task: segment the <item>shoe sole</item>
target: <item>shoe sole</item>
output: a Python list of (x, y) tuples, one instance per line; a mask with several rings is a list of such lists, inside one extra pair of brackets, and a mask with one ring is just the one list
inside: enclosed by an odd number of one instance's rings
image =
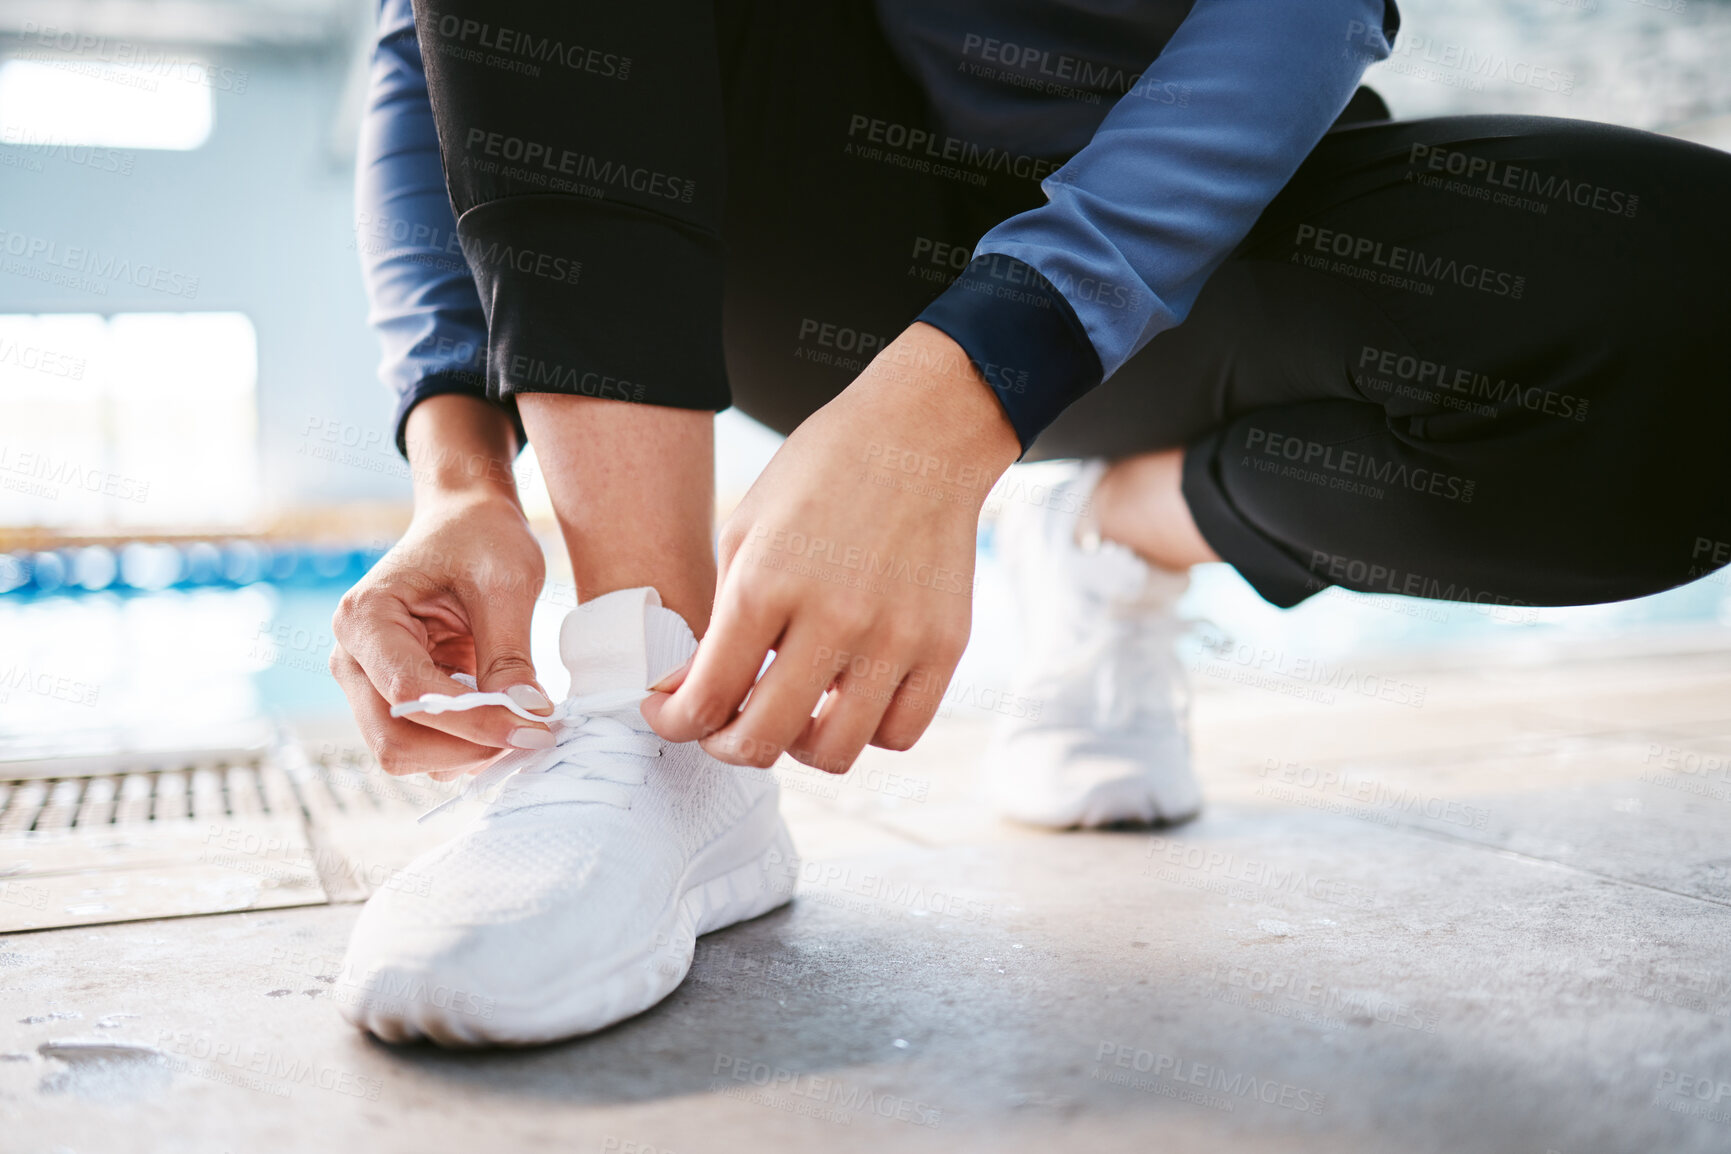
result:
[[(1176, 825), (1195, 819), (1201, 812), (1201, 793), (1188, 764), (1188, 748), (1183, 751), (1184, 767), (1179, 774), (1135, 774), (1098, 783), (1082, 794), (1055, 804), (1031, 805), (1011, 794), (999, 792), (993, 798), (999, 816), (1018, 823), (1049, 830), (1085, 829), (1129, 825)], [(1027, 587), (1025, 574), (1038, 568), (1046, 549), (1038, 518), (1030, 508), (1008, 507), (997, 524), (999, 556), (1006, 569), (1015, 603), (1024, 608), (1036, 593)], [(989, 745), (985, 759), (988, 776), (1003, 751)], [(1079, 470), (1065, 477), (1066, 484), (1079, 476)]]
[(1176, 804), (1162, 801), (1158, 791), (1151, 787), (1145, 778), (1119, 779), (1098, 784), (1073, 802), (1060, 808), (1038, 809), (1017, 806), (1011, 799), (999, 799), (1000, 815), (1021, 824), (1054, 830), (1085, 829), (1127, 825), (1166, 826), (1181, 824), (1197, 817), (1201, 810), (1200, 800)]
[(798, 867), (797, 854), (779, 810), (779, 791), (771, 790), (726, 834), (694, 857), (656, 924), (653, 937), (615, 958), (570, 975), (556, 987), (536, 990), (532, 998), (513, 1003), (494, 998), (489, 1015), (452, 1013), (430, 1003), (394, 1001), (385, 1006), (375, 1002), (343, 1007), (344, 1017), (385, 1042), (402, 1043), (426, 1039), (449, 1048), (533, 1046), (592, 1033), (649, 1009), (676, 989), (690, 971), (697, 937), (765, 914), (790, 902)]
[(1148, 762), (1127, 773), (1098, 780), (1084, 790), (1059, 797), (1048, 791), (1017, 791), (1014, 776), (1006, 777), (1000, 766), (1017, 755), (996, 742), (989, 745), (984, 759), (997, 812), (1003, 817), (1026, 825), (1058, 830), (1129, 825), (1175, 825), (1194, 819), (1201, 811), (1203, 793), (1191, 769), (1188, 742), (1176, 737), (1147, 749)]

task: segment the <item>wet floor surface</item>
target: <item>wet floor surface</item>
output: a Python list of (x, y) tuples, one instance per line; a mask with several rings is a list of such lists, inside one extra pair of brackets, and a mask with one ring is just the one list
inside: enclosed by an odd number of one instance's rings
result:
[[(335, 1013), (337, 963), (358, 908), (353, 902), (8, 935), (0, 945), (0, 1146), (17, 1151), (454, 1151), (478, 1147), (650, 1152), (890, 1149), (1050, 1150), (1059, 1142), (1101, 1150), (1720, 1151), (1731, 1143), (1731, 643), (1698, 628), (1646, 640), (1555, 645), (1549, 653), (1465, 652), (1396, 667), (1363, 662), (1316, 675), (1197, 660), (1197, 750), (1210, 804), (1199, 821), (1171, 830), (1052, 835), (999, 823), (978, 802), (980, 722), (949, 718), (911, 755), (872, 754), (843, 781), (784, 768), (785, 810), (807, 863), (792, 907), (702, 940), (691, 978), (660, 1007), (593, 1038), (525, 1052), (465, 1054), (385, 1047), (355, 1034)], [(379, 856), (413, 852), (399, 828)]]

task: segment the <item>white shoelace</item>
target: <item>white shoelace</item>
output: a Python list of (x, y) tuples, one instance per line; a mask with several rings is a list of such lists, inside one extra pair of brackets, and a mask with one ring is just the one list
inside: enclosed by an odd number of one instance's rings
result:
[(549, 724), (557, 743), (552, 749), (515, 751), (468, 781), (463, 791), (420, 816), (422, 822), (470, 798), (500, 787), (488, 810), (496, 814), (528, 806), (556, 802), (595, 802), (629, 809), (634, 787), (645, 783), (649, 759), (660, 756), (663, 742), (652, 732), (643, 732), (613, 714), (635, 706), (650, 694), (645, 690), (609, 690), (565, 699), (548, 717), (529, 712), (503, 692), (474, 692), (458, 695), (429, 694), (391, 707), (393, 718), (417, 712), (436, 714), (499, 705), (524, 719)]

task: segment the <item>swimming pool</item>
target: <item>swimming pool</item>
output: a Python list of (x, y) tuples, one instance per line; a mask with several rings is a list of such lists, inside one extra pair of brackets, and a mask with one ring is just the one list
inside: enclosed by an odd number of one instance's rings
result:
[[(341, 595), (378, 557), (377, 549), (322, 550), (320, 563), (278, 561), (255, 572), (207, 566), (189, 571), (196, 579), (149, 590), (115, 583), (95, 590), (63, 583), (52, 590), (19, 587), (0, 595), (0, 758), (83, 751), (222, 746), (254, 739), (271, 726), (343, 718), (348, 706), (326, 669), (332, 646), (330, 618)], [(1539, 647), (1574, 636), (1612, 636), (1656, 629), (1705, 629), (1731, 625), (1731, 569), (1657, 596), (1609, 605), (1559, 609), (1472, 605), (1326, 591), (1288, 612), (1269, 607), (1226, 565), (1199, 566), (1181, 610), (1209, 622), (1187, 645), (1245, 640), (1288, 661), (1401, 654), (1528, 642)], [(975, 636), (950, 688), (949, 711), (984, 716), (1012, 690), (1008, 676), (1020, 643), (1014, 611), (988, 529), (982, 534), (975, 602)], [(551, 581), (535, 610), (532, 650), (543, 681), (557, 697), (568, 682), (557, 658), (557, 627), (574, 600), (570, 584)], [(228, 546), (215, 542), (204, 558), (227, 556)]]

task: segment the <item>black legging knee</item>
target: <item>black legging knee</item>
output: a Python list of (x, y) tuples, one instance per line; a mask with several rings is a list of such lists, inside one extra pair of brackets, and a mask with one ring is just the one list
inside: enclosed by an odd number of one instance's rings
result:
[[(1731, 156), (1638, 131), (1555, 119), (1480, 116), (1348, 125), (1330, 133), (1205, 288), (1190, 316), (1063, 415), (1034, 445), (1031, 457), (1116, 455), (1185, 447), (1185, 496), (1207, 540), (1269, 600), (1287, 606), (1329, 585), (1461, 600), (1563, 605), (1629, 598), (1682, 584), (1731, 555), (1731, 500), (1719, 440), (1731, 424), (1731, 375), (1712, 335), (1731, 304), (1724, 282)], [(517, 7), (542, 33), (635, 46), (629, 83), (577, 73), (525, 78), (421, 40), (460, 233), (490, 317), (489, 384), (496, 397), (553, 390), (704, 409), (729, 403), (785, 433), (833, 396), (954, 277), (987, 227), (1042, 200), (1037, 184), (1006, 175), (912, 171), (850, 147), (858, 117), (924, 125), (932, 113), (878, 31), (871, 4), (691, 3), (678, 13), (608, 5), (487, 5), (487, 20), (508, 21)], [(519, 259), (524, 251), (581, 261), (581, 277), (553, 280)]]

